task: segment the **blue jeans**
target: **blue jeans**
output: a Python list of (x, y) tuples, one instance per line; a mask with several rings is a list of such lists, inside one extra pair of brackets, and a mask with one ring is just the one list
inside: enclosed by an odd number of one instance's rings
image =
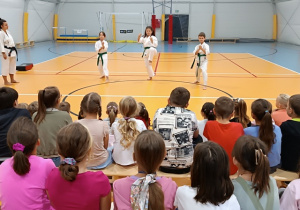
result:
[(98, 169), (102, 169), (110, 165), (110, 163), (111, 165), (113, 161), (112, 157), (112, 153), (113, 147), (108, 147), (107, 150), (109, 155), (106, 161), (100, 165), (98, 166), (88, 167), (88, 169), (92, 169), (96, 170)]
[(54, 158), (50, 158), (54, 163), (56, 167), (59, 167), (61, 160), (60, 162), (60, 157), (52, 157)]

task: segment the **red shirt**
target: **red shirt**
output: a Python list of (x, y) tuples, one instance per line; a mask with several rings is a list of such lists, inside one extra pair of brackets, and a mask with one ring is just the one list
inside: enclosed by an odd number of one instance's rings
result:
[(232, 122), (227, 124), (222, 124), (216, 121), (208, 121), (205, 126), (203, 134), (207, 139), (217, 143), (223, 147), (227, 154), (229, 158), (230, 170), (230, 175), (234, 175), (237, 171), (237, 167), (233, 164), (232, 156), (231, 154), (235, 143), (240, 136), (244, 135), (244, 131), (242, 125), (239, 123)]
[(94, 172), (88, 171), (84, 173), (78, 174), (75, 180), (71, 182), (63, 179), (58, 168), (54, 168), (48, 177), (46, 184), (46, 189), (48, 192), (51, 204), (57, 210), (95, 210), (99, 209), (100, 203), (100, 198), (106, 196), (110, 193), (111, 187), (108, 179), (106, 175), (101, 171)]

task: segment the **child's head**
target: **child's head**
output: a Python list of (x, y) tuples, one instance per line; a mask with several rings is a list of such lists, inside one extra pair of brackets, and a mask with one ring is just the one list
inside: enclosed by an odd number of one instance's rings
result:
[(155, 33), (152, 27), (151, 26), (147, 26), (145, 30), (144, 37), (151, 36), (155, 36)]
[(201, 115), (205, 118), (203, 119), (214, 120), (216, 119), (216, 117), (213, 111), (214, 107), (214, 104), (210, 102), (205, 102), (207, 103), (204, 103), (201, 110)]
[(1, 110), (14, 107), (17, 103), (18, 97), (18, 92), (15, 90), (11, 88), (7, 87), (1, 87), (0, 90), (0, 102), (1, 100), (0, 106), (0, 110)]
[(0, 18), (0, 30), (5, 30), (5, 32), (8, 28), (8, 25), (6, 20)]
[(108, 114), (110, 122), (110, 126), (112, 126), (113, 122), (114, 123), (118, 113), (118, 106), (116, 102), (109, 102), (107, 105), (106, 115), (107, 114)]
[(287, 107), (287, 112), (290, 117), (295, 118), (299, 118), (300, 116), (300, 94), (295, 94), (297, 95), (292, 95), (289, 99)]
[(147, 129), (150, 125), (149, 118), (149, 114), (145, 106), (142, 102), (139, 102), (138, 104), (139, 108), (139, 112), (137, 116), (141, 117), (146, 123), (146, 124)]
[[(166, 154), (166, 150), (164, 141), (161, 135), (153, 130), (147, 130), (140, 133), (137, 138), (135, 142), (134, 149), (134, 158), (137, 162), (139, 169), (143, 171), (147, 175), (152, 173), (151, 179), (155, 180), (155, 175)], [(149, 184), (149, 209), (164, 209), (164, 195), (158, 183), (154, 181), (154, 183)]]
[(106, 37), (106, 36), (105, 32), (101, 31), (100, 33), (99, 31), (99, 37), (102, 42)]
[(161, 135), (158, 133), (152, 130), (145, 130), (138, 135), (135, 141), (134, 150), (134, 157), (140, 169), (144, 171), (147, 174), (152, 174), (156, 172), (161, 164), (166, 154), (165, 144), (163, 139)]
[(259, 137), (266, 145), (268, 150), (266, 151), (270, 151), (272, 146), (274, 143), (275, 135), (273, 131), (273, 125), (270, 110), (272, 110), (272, 106), (267, 100), (263, 99), (257, 99), (252, 103), (251, 107), (252, 117), (256, 120), (256, 124), (260, 125), (259, 132)]
[(191, 187), (198, 189), (197, 190), (197, 194), (194, 198), (196, 201), (204, 204), (208, 202), (217, 205), (224, 202), (230, 198), (233, 193), (234, 188), (232, 183), (229, 177), (229, 161), (228, 156), (226, 152), (221, 146), (216, 143), (209, 141), (199, 144), (195, 147), (193, 159), (193, 163), (191, 167)]
[(34, 151), (38, 144), (38, 132), (36, 126), (32, 121), (32, 120), (26, 117), (20, 117), (13, 122), (8, 131), (7, 136), (7, 143), (9, 147), (13, 154), (13, 168), (15, 172), (19, 175), (23, 175), (27, 174), (30, 170), (30, 164), (28, 158)]
[(170, 95), (168, 103), (171, 106), (179, 107), (183, 108), (187, 108), (189, 104), (190, 94), (190, 93), (186, 88), (182, 87), (178, 87), (174, 89), (173, 89)]
[(59, 90), (57, 87), (53, 86), (49, 86), (42, 90), (39, 90), (38, 95), (38, 109), (36, 117), (34, 118), (34, 122), (39, 124), (40, 123), (44, 120), (46, 113), (46, 109), (49, 108), (58, 108), (58, 106), (60, 102), (61, 95)]
[(101, 98), (99, 94), (94, 92), (88, 93), (90, 94), (85, 95), (81, 102), (81, 106), (80, 108), (82, 111), (84, 116), (87, 114), (98, 114), (99, 118), (100, 118), (102, 113), (101, 102)]
[(36, 112), (38, 111), (38, 101), (34, 101), (28, 105), (28, 108), (27, 108), (31, 115), (31, 116)]
[(290, 96), (286, 94), (280, 94), (276, 99), (276, 107), (279, 109), (285, 109), (287, 108), (287, 104), (289, 100), (289, 98)]
[(129, 96), (122, 98), (120, 102), (119, 101), (119, 106), (120, 112), (123, 116), (124, 117), (132, 117), (136, 116), (138, 109), (138, 105), (136, 101), (133, 97)]
[(58, 132), (57, 137), (57, 148), (58, 152), (62, 159), (62, 162), (59, 168), (61, 175), (65, 180), (70, 181), (74, 181), (79, 171), (77, 164), (81, 162), (86, 160), (90, 153), (91, 149), (92, 141), (89, 133), (86, 127), (80, 124), (75, 122), (68, 125), (64, 127)]
[(70, 113), (70, 103), (65, 101), (64, 101), (60, 103), (58, 109), (61, 111), (65, 111), (69, 113)]
[(270, 188), (269, 181), (269, 161), (267, 156), (267, 152), (266, 145), (259, 139), (255, 137), (247, 135), (243, 135), (236, 142), (232, 151), (233, 162), (237, 166), (240, 173), (251, 172), (253, 177), (252, 186), (257, 194), (258, 191), (259, 198), (261, 198), (264, 192), (268, 192)]
[(198, 39), (200, 43), (203, 43), (205, 40), (206, 36), (204, 32), (200, 32), (198, 36)]
[(234, 104), (232, 100), (228, 97), (223, 96), (221, 97), (220, 97), (216, 100), (214, 110), (217, 118), (226, 119), (228, 119), (229, 120), (232, 116), (234, 109)]
[(236, 117), (238, 118), (238, 122), (242, 124), (243, 128), (246, 128), (248, 123), (251, 121), (247, 115), (247, 105), (245, 101), (244, 100), (240, 98), (237, 98), (233, 100), (234, 104), (234, 117)]
[(15, 107), (15, 108), (24, 109), (28, 109), (28, 104), (26, 103), (18, 103)]
[(131, 144), (136, 138), (139, 133), (137, 129), (137, 125), (135, 121), (130, 119), (136, 116), (138, 110), (138, 106), (137, 103), (133, 97), (129, 96), (121, 99), (119, 106), (120, 112), (124, 118), (120, 120), (119, 121), (119, 126), (118, 128), (121, 134), (122, 134), (122, 138), (120, 142), (121, 144), (124, 148), (128, 148)]

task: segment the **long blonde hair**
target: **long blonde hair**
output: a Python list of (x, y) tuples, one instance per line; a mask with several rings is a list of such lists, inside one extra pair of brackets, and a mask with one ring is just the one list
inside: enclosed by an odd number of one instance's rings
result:
[(119, 125), (118, 129), (122, 136), (120, 143), (124, 148), (128, 148), (131, 144), (136, 138), (140, 132), (137, 129), (137, 124), (135, 121), (128, 119), (130, 118), (134, 118), (138, 112), (138, 107), (137, 103), (133, 97), (127, 96), (129, 97), (124, 97), (119, 103), (119, 108), (120, 112), (124, 118), (119, 120)]

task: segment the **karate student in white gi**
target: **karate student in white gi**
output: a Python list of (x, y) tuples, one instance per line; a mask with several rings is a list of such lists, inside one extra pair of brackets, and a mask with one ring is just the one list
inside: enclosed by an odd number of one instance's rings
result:
[(107, 67), (108, 63), (108, 58), (107, 54), (108, 44), (105, 40), (106, 35), (105, 32), (101, 31), (99, 34), (99, 38), (100, 40), (95, 43), (95, 49), (98, 54), (97, 61), (98, 71), (99, 69), (100, 74), (100, 78), (104, 78), (104, 76), (107, 82), (109, 79), (109, 71)]
[(191, 68), (193, 68), (193, 66), (196, 59), (197, 64), (196, 67), (196, 80), (195, 82), (196, 84), (200, 82), (200, 76), (202, 71), (203, 77), (203, 89), (206, 90), (207, 82), (207, 77), (208, 79), (207, 72), (207, 65), (208, 63), (207, 56), (210, 52), (209, 49), (209, 45), (204, 42), (205, 40), (205, 34), (206, 33), (202, 32), (200, 33), (199, 33), (198, 37), (200, 44), (196, 46), (194, 51), (193, 52), (194, 56), (195, 54), (195, 58)]
[(144, 51), (142, 56), (144, 59), (148, 74), (149, 77), (148, 80), (152, 80), (152, 78), (155, 74), (152, 67), (152, 62), (153, 58), (157, 53), (156, 47), (158, 46), (158, 42), (156, 36), (155, 38), (155, 33), (152, 27), (151, 26), (147, 26), (145, 30), (144, 36), (141, 34), (138, 35), (138, 43), (143, 43)]
[[(18, 83), (14, 78), (14, 76), (16, 72), (16, 60), (17, 52), (13, 38), (8, 30), (8, 25), (6, 21), (6, 20), (0, 18), (0, 40), (1, 60), (1, 71), (4, 82), (4, 85), (12, 85), (12, 83)], [(12, 82), (8, 82), (7, 76), (9, 75), (10, 77), (10, 81)]]

